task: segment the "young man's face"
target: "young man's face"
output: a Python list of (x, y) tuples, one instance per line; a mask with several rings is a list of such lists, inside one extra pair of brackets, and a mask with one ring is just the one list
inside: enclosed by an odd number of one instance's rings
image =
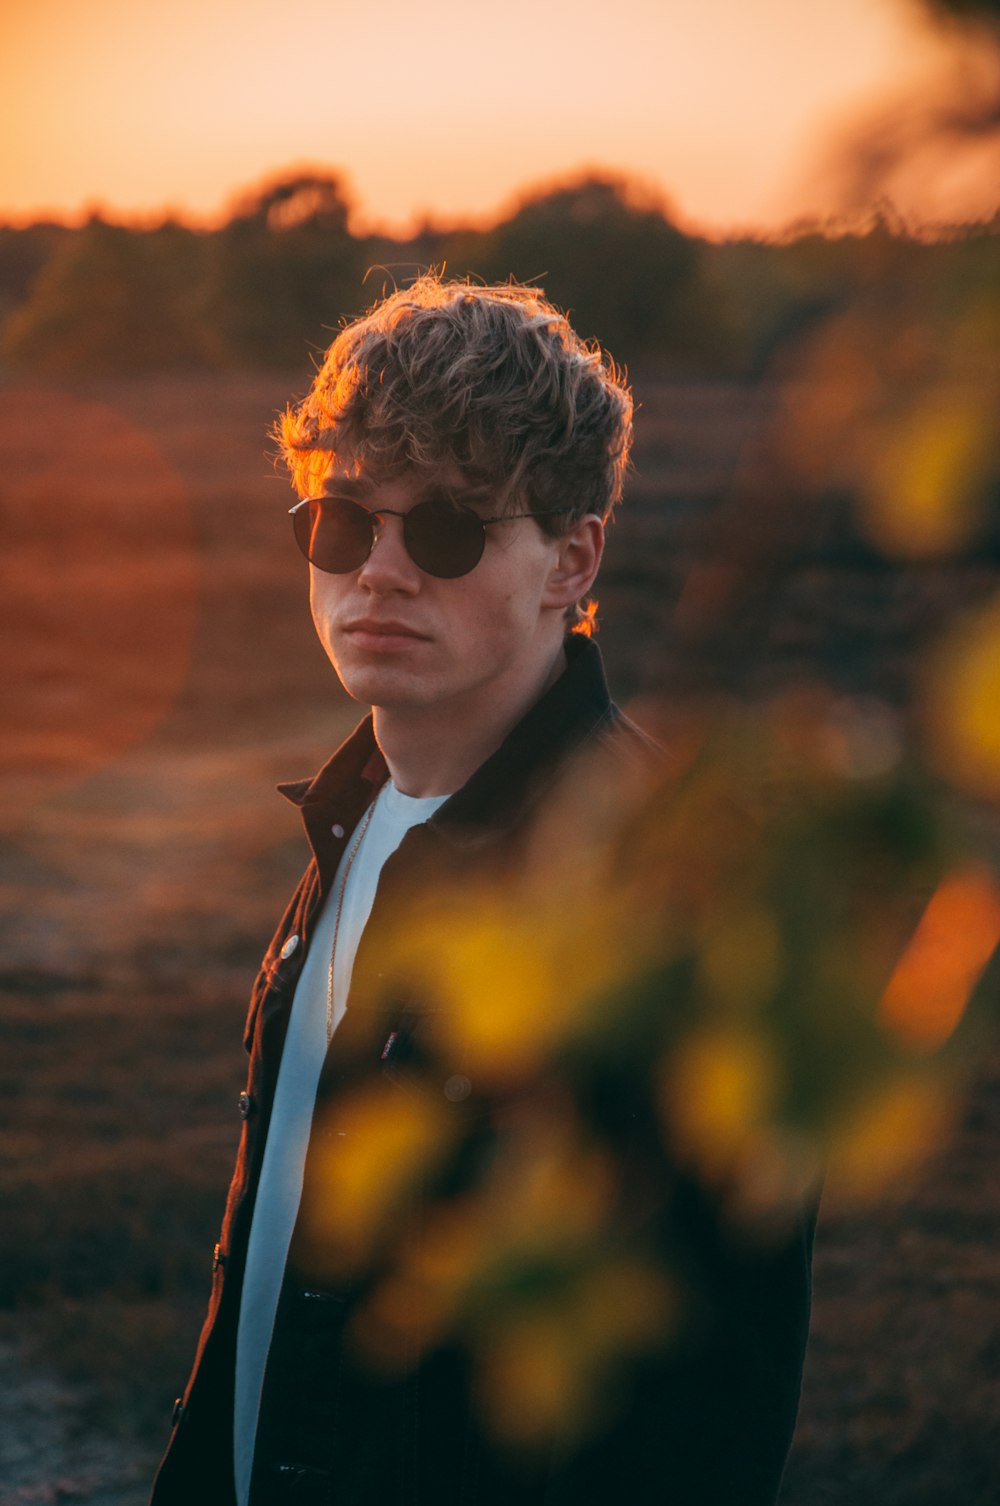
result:
[[(311, 607), (317, 633), (346, 690), (356, 699), (389, 710), (440, 708), (443, 712), (471, 720), (498, 694), (516, 695), (519, 684), (535, 677), (546, 652), (555, 653), (561, 640), (563, 607), (551, 583), (560, 553), (560, 541), (543, 534), (535, 520), (525, 518), (487, 526), (483, 556), (468, 574), (444, 579), (425, 572), (410, 558), (404, 544), (401, 517), (385, 517), (367, 561), (348, 574), (330, 574), (311, 566)], [(373, 512), (383, 508), (405, 513), (426, 496), (426, 486), (412, 477), (373, 484), (362, 500)], [(499, 509), (486, 498), (474, 505), (481, 516), (493, 516)], [(452, 494), (461, 499), (461, 484), (446, 476)], [(337, 476), (330, 476), (324, 490), (337, 492)]]

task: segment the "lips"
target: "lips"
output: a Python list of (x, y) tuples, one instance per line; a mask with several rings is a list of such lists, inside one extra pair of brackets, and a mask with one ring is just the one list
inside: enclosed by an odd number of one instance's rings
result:
[(367, 635), (401, 636), (422, 640), (425, 636), (407, 624), (393, 620), (377, 619), (359, 619), (347, 624), (344, 630), (348, 633), (361, 633)]
[(343, 632), (358, 647), (377, 650), (388, 650), (405, 647), (428, 640), (426, 636), (405, 623), (390, 619), (373, 619), (368, 618), (354, 620), (346, 625)]

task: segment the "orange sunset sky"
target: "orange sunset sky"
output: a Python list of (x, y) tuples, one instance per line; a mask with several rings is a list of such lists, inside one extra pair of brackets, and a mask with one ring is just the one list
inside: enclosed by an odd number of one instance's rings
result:
[[(952, 45), (925, 24), (918, 0), (510, 0), (499, 7), (468, 0), (240, 0), (172, 0), (170, 7), (142, 0), (37, 0), (5, 15), (0, 35), (0, 218), (19, 224), (44, 214), (73, 219), (97, 205), (113, 217), (153, 216), (167, 208), (203, 222), (221, 214), (233, 191), (297, 164), (343, 169), (362, 225), (402, 229), (424, 214), (447, 220), (490, 216), (521, 189), (588, 166), (633, 172), (664, 192), (682, 223), (712, 232), (747, 226), (775, 228), (797, 216), (834, 210), (828, 161), (840, 133), (888, 97), (930, 95)], [(998, 174), (975, 164), (933, 194), (926, 180), (896, 194), (903, 212), (939, 216), (988, 213), (996, 205)]]

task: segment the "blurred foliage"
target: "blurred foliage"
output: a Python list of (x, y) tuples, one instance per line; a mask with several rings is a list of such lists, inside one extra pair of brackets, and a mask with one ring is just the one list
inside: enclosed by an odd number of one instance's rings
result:
[[(424, 1029), (420, 1066), (399, 1089), (361, 1088), (335, 1110), (331, 1150), (303, 1210), (308, 1266), (332, 1280), (364, 1270), (378, 1277), (355, 1333), (372, 1364), (393, 1368), (441, 1345), (465, 1344), (479, 1367), (486, 1423), (508, 1444), (577, 1436), (604, 1414), (615, 1367), (670, 1338), (691, 1298), (656, 1241), (673, 1189), (668, 1166), (705, 1187), (741, 1240), (779, 1242), (825, 1178), (829, 1198), (873, 1196), (914, 1167), (945, 1135), (963, 1062), (989, 1019), (980, 982), (1000, 938), (999, 865), (926, 771), (867, 709), (814, 689), (704, 722), (683, 760), (624, 779), (602, 754), (574, 768), (548, 803), (522, 869), (491, 882), (426, 883), (379, 950), (378, 997), (407, 999)], [(662, 1160), (642, 1140), (621, 1142), (622, 1115), (632, 1124), (659, 1124)], [(430, 1185), (447, 1189), (428, 1214), (414, 1193)], [(477, 1175), (458, 1175), (472, 1155)]]
[(855, 497), (860, 525), (886, 555), (930, 558), (978, 546), (996, 527), (996, 484), (1000, 471), (1000, 431), (995, 420), (1000, 392), (1000, 300), (996, 286), (978, 277), (974, 258), (939, 282), (922, 268), (897, 269), (891, 297), (867, 288), (816, 326), (789, 357), (789, 373), (806, 379), (788, 390), (775, 443), (791, 486), (801, 495), (818, 495), (834, 486)]
[(55, 254), (64, 240), (73, 236), (74, 232), (62, 225), (36, 224), (23, 229), (0, 226), (0, 325), (27, 297), (35, 279)]
[(984, 605), (969, 610), (954, 623), (931, 657), (925, 675), (923, 709), (932, 755), (944, 778), (955, 778), (982, 799), (1000, 803), (1000, 592)]
[(152, 232), (138, 232), (93, 217), (82, 230), (62, 237), (57, 249), (35, 278), (28, 299), (8, 318), (0, 337), (0, 355), (39, 374), (58, 377), (83, 373), (97, 376), (200, 364), (206, 356), (202, 328), (196, 316), (194, 293), (200, 280), (203, 248), (198, 234), (171, 222)]
[(662, 352), (681, 358), (710, 359), (717, 342), (715, 322), (700, 275), (702, 258), (700, 243), (679, 231), (671, 222), (663, 202), (624, 178), (589, 176), (528, 195), (492, 230), (462, 239), (443, 249), (451, 270), (497, 281), (514, 280), (544, 285), (551, 300), (568, 311), (579, 334), (606, 342), (620, 359), (631, 360)]
[(1000, 21), (1000, 0), (917, 0), (932, 16), (939, 18), (953, 18), (963, 21)]
[(599, 338), (624, 364), (661, 358), (683, 372), (760, 375), (823, 319), (859, 298), (894, 300), (899, 282), (922, 285), (932, 306), (971, 282), (984, 289), (996, 283), (1000, 243), (997, 224), (961, 227), (933, 243), (912, 239), (887, 205), (864, 230), (847, 231), (838, 223), (796, 225), (782, 243), (744, 239), (712, 244), (680, 232), (661, 199), (628, 178), (592, 174), (527, 194), (501, 222), (486, 230), (425, 226), (408, 241), (352, 233), (350, 201), (338, 174), (317, 170), (279, 176), (240, 196), (220, 230), (197, 233), (169, 223), (151, 230), (112, 226), (96, 217), (80, 230), (40, 226), (21, 231), (0, 228), (0, 358), (41, 374), (100, 374), (177, 366), (300, 366), (307, 351), (324, 347), (340, 320), (360, 313), (380, 290), (430, 265), (445, 266), (449, 274), (540, 283), (584, 336)]
[(936, 52), (936, 66), (865, 112), (820, 167), (845, 212), (854, 213), (873, 203), (899, 195), (911, 201), (916, 188), (930, 216), (948, 220), (954, 187), (964, 181), (977, 195), (979, 217), (996, 216), (995, 186), (1000, 176), (1000, 11), (996, 0), (897, 0), (911, 24), (915, 19)]
[[(996, 286), (1000, 259), (1000, 223), (964, 227), (940, 240), (913, 239), (886, 205), (872, 217), (867, 230), (846, 231), (835, 223), (794, 226), (786, 239), (777, 243), (749, 240), (725, 242), (706, 251), (707, 270), (717, 287), (728, 319), (728, 356), (732, 369), (762, 374), (795, 359), (812, 331), (822, 331), (831, 317), (854, 310), (862, 317), (881, 308), (901, 311), (914, 329), (925, 322), (950, 318), (955, 305), (978, 289), (983, 295)], [(988, 332), (983, 330), (979, 345), (988, 345)]]
[(207, 241), (204, 286), (201, 293), (204, 322), (220, 364), (231, 361), (264, 366), (289, 366), (300, 362), (310, 342), (325, 342), (341, 317), (358, 311), (366, 262), (363, 244), (352, 237), (348, 229), (349, 205), (338, 177), (314, 173), (273, 180), (238, 201), (227, 224)]

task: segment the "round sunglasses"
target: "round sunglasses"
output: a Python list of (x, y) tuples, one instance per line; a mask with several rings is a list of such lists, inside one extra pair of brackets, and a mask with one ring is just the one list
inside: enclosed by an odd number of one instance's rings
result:
[(569, 512), (569, 507), (483, 518), (471, 508), (442, 496), (429, 497), (404, 512), (383, 508), (368, 508), (347, 497), (334, 495), (302, 499), (290, 509), (297, 546), (310, 563), (325, 573), (346, 574), (360, 568), (369, 557), (380, 525), (387, 516), (402, 518), (403, 543), (411, 560), (425, 573), (443, 579), (457, 578), (471, 572), (483, 556), (488, 525), (518, 518), (537, 517)]

